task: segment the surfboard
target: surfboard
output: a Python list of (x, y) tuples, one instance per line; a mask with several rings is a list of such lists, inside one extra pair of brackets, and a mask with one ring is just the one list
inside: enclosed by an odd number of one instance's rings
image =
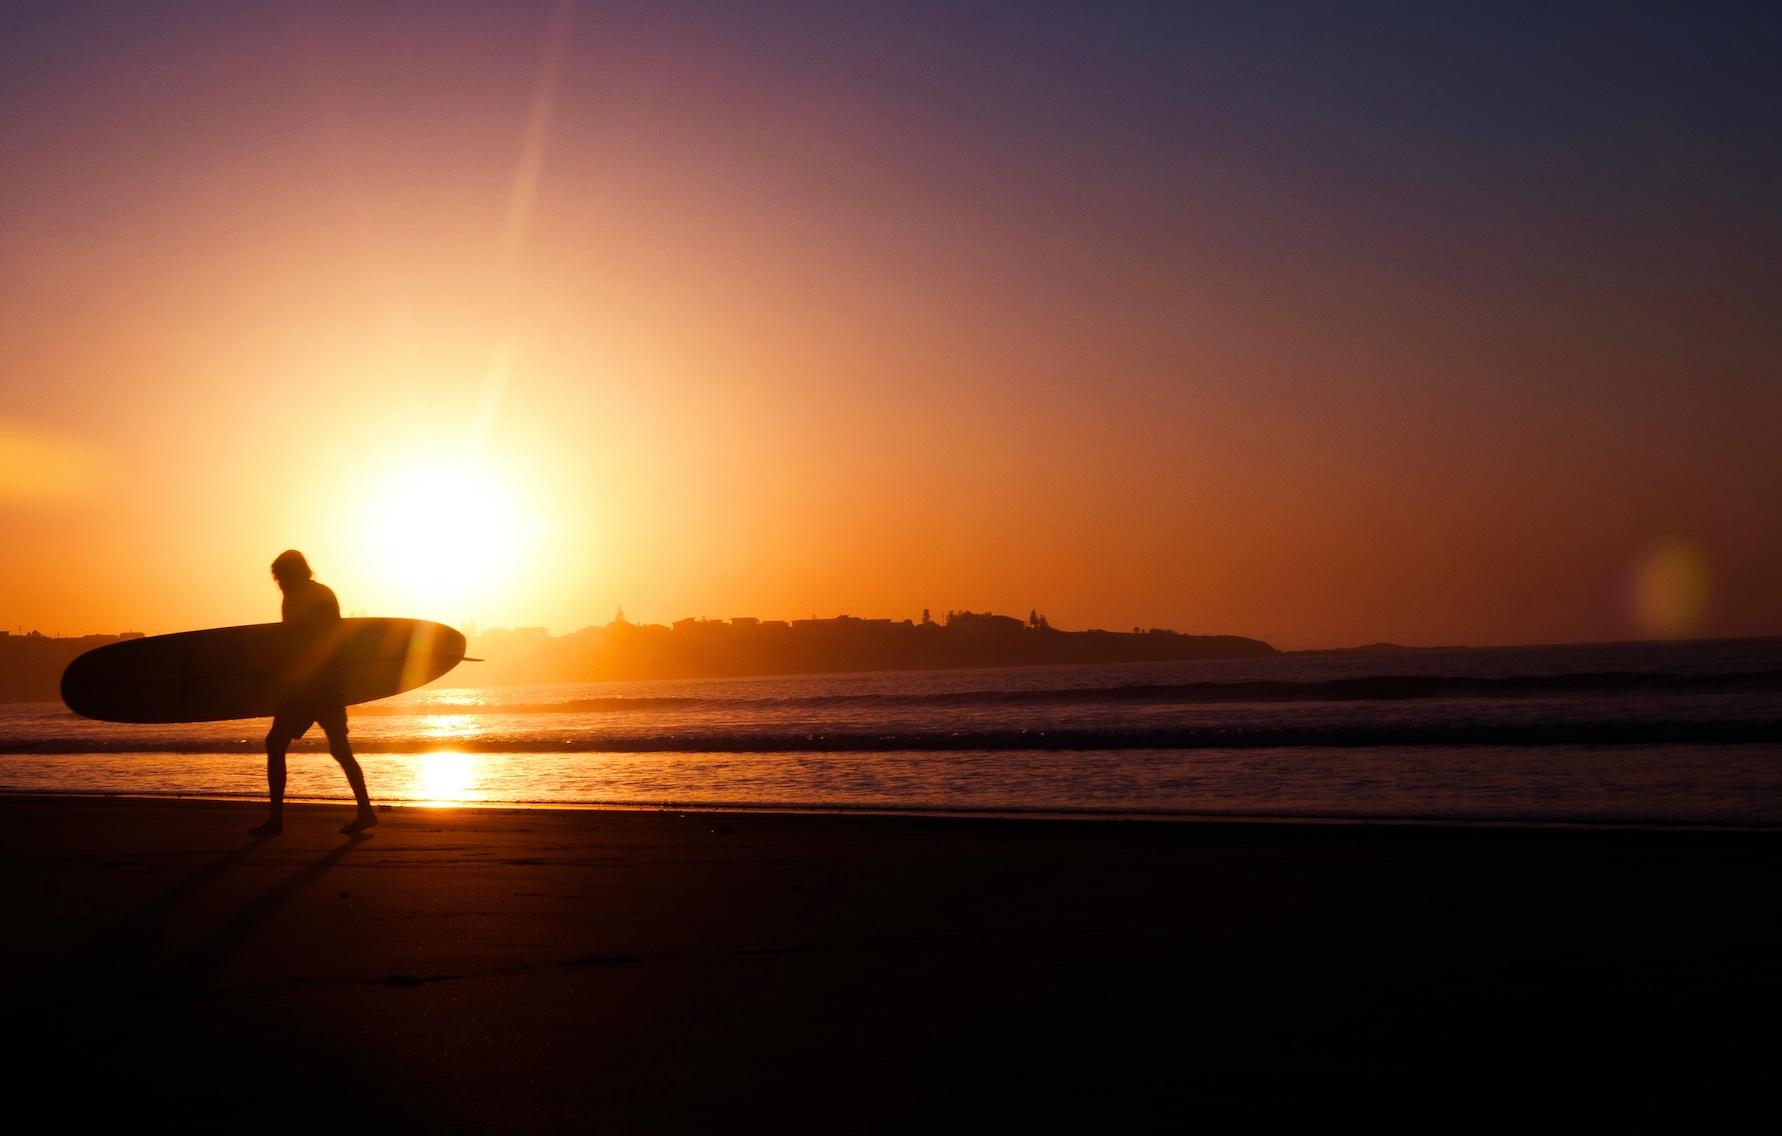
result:
[(135, 723), (197, 722), (272, 716), (289, 696), (331, 665), (342, 704), (355, 704), (398, 694), (439, 678), (463, 660), (467, 641), (458, 630), (439, 623), (403, 618), (349, 618), (340, 620), (324, 641), (299, 642), (285, 623), (234, 626), (131, 639), (98, 647), (74, 659), (62, 673), (61, 692), (64, 703), (77, 714), (100, 720)]

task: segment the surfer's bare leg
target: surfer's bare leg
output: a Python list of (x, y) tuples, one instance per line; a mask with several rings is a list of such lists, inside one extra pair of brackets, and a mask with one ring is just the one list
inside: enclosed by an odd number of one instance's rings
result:
[(375, 826), (378, 820), (369, 800), (364, 774), (351, 749), (347, 736), (343, 714), (340, 723), (326, 723), (324, 729), (328, 740), (330, 753), (341, 767), (354, 793), (358, 811), (355, 819), (344, 826), (341, 831), (350, 834)]
[(287, 776), (286, 751), (289, 743), (275, 733), (269, 733), (266, 741), (267, 761), (267, 777), (270, 812), (266, 822), (250, 830), (250, 834), (258, 836), (276, 836), (282, 832), (282, 809)]

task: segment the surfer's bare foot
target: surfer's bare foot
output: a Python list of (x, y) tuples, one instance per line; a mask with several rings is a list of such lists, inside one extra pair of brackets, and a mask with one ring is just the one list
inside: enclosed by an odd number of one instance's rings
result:
[(379, 823), (376, 814), (370, 811), (362, 811), (351, 821), (341, 827), (340, 832), (349, 835), (358, 833), (375, 826)]
[(278, 818), (272, 818), (248, 830), (248, 835), (260, 839), (275, 837), (282, 834), (282, 820)]

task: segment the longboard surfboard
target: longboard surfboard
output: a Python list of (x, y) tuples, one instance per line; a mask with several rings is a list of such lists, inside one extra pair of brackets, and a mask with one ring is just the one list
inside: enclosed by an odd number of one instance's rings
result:
[(300, 642), (285, 623), (234, 626), (124, 640), (88, 651), (70, 662), (61, 679), (62, 700), (74, 712), (94, 719), (134, 723), (198, 722), (271, 716), (322, 669), (331, 666), (342, 704), (354, 704), (391, 696), (428, 683), (447, 673), (463, 659), (467, 643), (460, 631), (440, 623), (402, 618), (349, 618), (340, 620), (324, 641)]

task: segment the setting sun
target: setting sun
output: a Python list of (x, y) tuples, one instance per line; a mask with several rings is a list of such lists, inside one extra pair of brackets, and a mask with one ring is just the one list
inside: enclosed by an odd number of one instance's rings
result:
[(494, 462), (465, 457), (413, 459), (385, 470), (366, 487), (359, 517), (359, 537), (365, 582), (372, 592), (408, 595), (422, 609), (457, 618), (480, 601), (515, 586), (534, 548), (538, 517), (533, 498), (517, 480)]

